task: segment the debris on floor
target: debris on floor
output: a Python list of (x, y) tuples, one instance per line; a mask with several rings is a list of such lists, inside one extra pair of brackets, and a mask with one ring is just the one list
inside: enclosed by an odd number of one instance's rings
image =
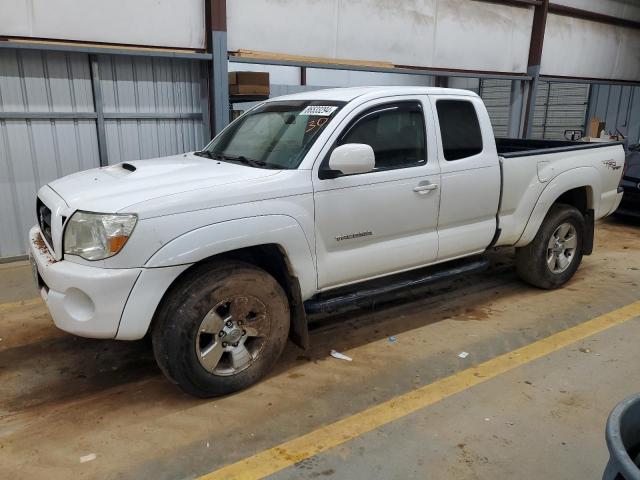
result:
[(463, 358), (463, 359), (467, 357), (469, 354), (468, 352), (462, 351), (464, 352), (460, 352), (458, 355), (459, 358)]
[(80, 457), (80, 463), (84, 463), (92, 461), (96, 459), (97, 457), (95, 453), (91, 453)]
[(391, 343), (395, 343), (397, 342), (397, 338), (394, 336), (389, 336), (388, 338), (388, 342)]
[(335, 358), (338, 359), (347, 361), (351, 362), (352, 360), (352, 358), (335, 350), (331, 350), (330, 355)]

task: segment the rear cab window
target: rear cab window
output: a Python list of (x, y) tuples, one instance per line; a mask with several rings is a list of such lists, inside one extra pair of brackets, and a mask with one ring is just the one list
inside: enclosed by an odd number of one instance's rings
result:
[(470, 101), (454, 99), (440, 99), (436, 101), (436, 108), (439, 120), (444, 158), (448, 161), (454, 161), (473, 156), (482, 152), (483, 148), (482, 135), (476, 111), (474, 105)]

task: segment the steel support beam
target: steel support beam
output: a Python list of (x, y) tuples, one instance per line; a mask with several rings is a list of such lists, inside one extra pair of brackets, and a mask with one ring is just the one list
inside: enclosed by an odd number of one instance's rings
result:
[(205, 8), (207, 35), (207, 44), (211, 58), (210, 93), (211, 100), (210, 105), (212, 134), (216, 136), (229, 122), (229, 111), (230, 107), (229, 100), (228, 73), (227, 31), (226, 12), (226, 0), (206, 0)]
[(209, 78), (210, 69), (208, 63), (201, 62), (199, 66), (200, 74), (200, 100), (202, 115), (202, 125), (203, 137), (205, 144), (199, 147), (203, 147), (208, 144), (210, 139), (213, 137), (211, 125), (210, 99)]
[(219, 133), (226, 127), (229, 122), (229, 97), (228, 74), (227, 45), (227, 33), (220, 31), (212, 31), (212, 65), (211, 94), (213, 101), (213, 129), (215, 136)]
[(535, 109), (537, 93), (537, 86), (540, 75), (540, 69), (548, 10), (549, 0), (543, 0), (542, 4), (534, 6), (534, 14), (530, 44), (527, 73), (531, 78), (529, 85), (525, 111), (523, 133), (525, 138), (530, 138), (532, 133), (533, 119)]
[(198, 120), (202, 118), (203, 114), (200, 112), (152, 112), (148, 113), (138, 112), (114, 112), (112, 113), (103, 113), (103, 118), (113, 120), (113, 119), (134, 120), (170, 120), (191, 119)]
[(549, 13), (587, 20), (599, 23), (609, 24), (611, 25), (634, 29), (640, 29), (640, 22), (620, 17), (612, 16), (560, 4), (550, 3), (549, 6)]
[(546, 131), (546, 124), (548, 116), (549, 104), (550, 99), (551, 83), (547, 83), (547, 93), (545, 101), (544, 115), (543, 117), (544, 121), (543, 122), (542, 139), (545, 139)]
[(533, 119), (537, 100), (539, 72), (539, 64), (538, 66), (529, 70), (532, 78), (528, 83), (527, 96), (525, 104), (525, 113), (523, 121), (523, 138), (531, 138), (533, 125)]
[(511, 83), (508, 131), (508, 137), (513, 138), (522, 138), (522, 128), (521, 130), (522, 123), (523, 103), (524, 97), (523, 92), (524, 86), (522, 81), (514, 80)]
[(475, 0), (480, 1), (487, 3), (493, 3), (510, 6), (521, 7), (525, 7), (536, 6), (541, 4), (543, 0)]
[(307, 67), (302, 66), (301, 68), (300, 66), (300, 85), (303, 86), (307, 85)]
[(108, 166), (108, 156), (104, 113), (103, 98), (100, 80), (98, 59), (96, 55), (92, 54), (89, 56), (91, 75), (91, 82), (93, 93), (94, 105), (96, 116), (97, 139), (99, 154), (100, 166)]
[(640, 86), (640, 81), (623, 80), (615, 79), (605, 79), (585, 77), (561, 77), (557, 76), (541, 75), (540, 80), (556, 83), (573, 83), (594, 84), (630, 86)]
[(0, 112), (0, 119), (7, 120), (79, 120), (96, 119), (98, 115), (94, 112), (5, 112)]
[(434, 79), (434, 86), (437, 87), (443, 88), (447, 88), (449, 84), (449, 80), (447, 76), (435, 76)]
[[(587, 132), (589, 127), (589, 122), (591, 118), (595, 116), (595, 112), (597, 107), (597, 102), (600, 86), (601, 85), (591, 85), (589, 89), (589, 93), (587, 103), (587, 107), (585, 112), (584, 123), (584, 135), (587, 136)], [(632, 97), (635, 88), (631, 88), (631, 93)]]
[[(106, 113), (102, 112), (102, 119), (119, 120), (169, 120), (192, 119), (197, 120), (202, 119), (203, 115), (201, 112), (170, 112), (166, 113), (162, 112), (152, 112), (148, 113), (138, 112), (118, 112)], [(95, 112), (0, 112), (0, 119), (8, 119), (17, 120), (21, 119), (36, 120), (73, 120), (96, 119), (100, 116)]]

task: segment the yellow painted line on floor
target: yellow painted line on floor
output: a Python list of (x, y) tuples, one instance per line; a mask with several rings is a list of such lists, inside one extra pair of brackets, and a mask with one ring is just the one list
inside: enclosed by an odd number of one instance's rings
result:
[(39, 297), (34, 297), (36, 298), (27, 299), (15, 302), (5, 303), (0, 303), (0, 313), (7, 311), (15, 310), (20, 308), (29, 307), (38, 304), (44, 305), (43, 300)]
[(382, 403), (296, 438), (202, 476), (198, 480), (212, 480), (259, 479), (275, 473), (305, 459), (321, 453), (453, 395), (519, 367), (628, 320), (640, 316), (640, 301), (638, 301), (505, 354)]

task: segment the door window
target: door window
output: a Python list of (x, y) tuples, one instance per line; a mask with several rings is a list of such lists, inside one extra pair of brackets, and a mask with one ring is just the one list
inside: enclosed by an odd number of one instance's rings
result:
[(420, 165), (426, 163), (426, 134), (423, 111), (419, 102), (404, 102), (376, 107), (364, 113), (349, 125), (338, 141), (338, 145), (353, 143), (360, 143), (369, 145), (374, 149), (376, 170), (407, 167)]
[(438, 100), (436, 103), (436, 108), (439, 120), (442, 143), (445, 160), (450, 161), (454, 161), (475, 155), (481, 153), (483, 149), (483, 145), (481, 132), (475, 108), (471, 102), (463, 100)]

